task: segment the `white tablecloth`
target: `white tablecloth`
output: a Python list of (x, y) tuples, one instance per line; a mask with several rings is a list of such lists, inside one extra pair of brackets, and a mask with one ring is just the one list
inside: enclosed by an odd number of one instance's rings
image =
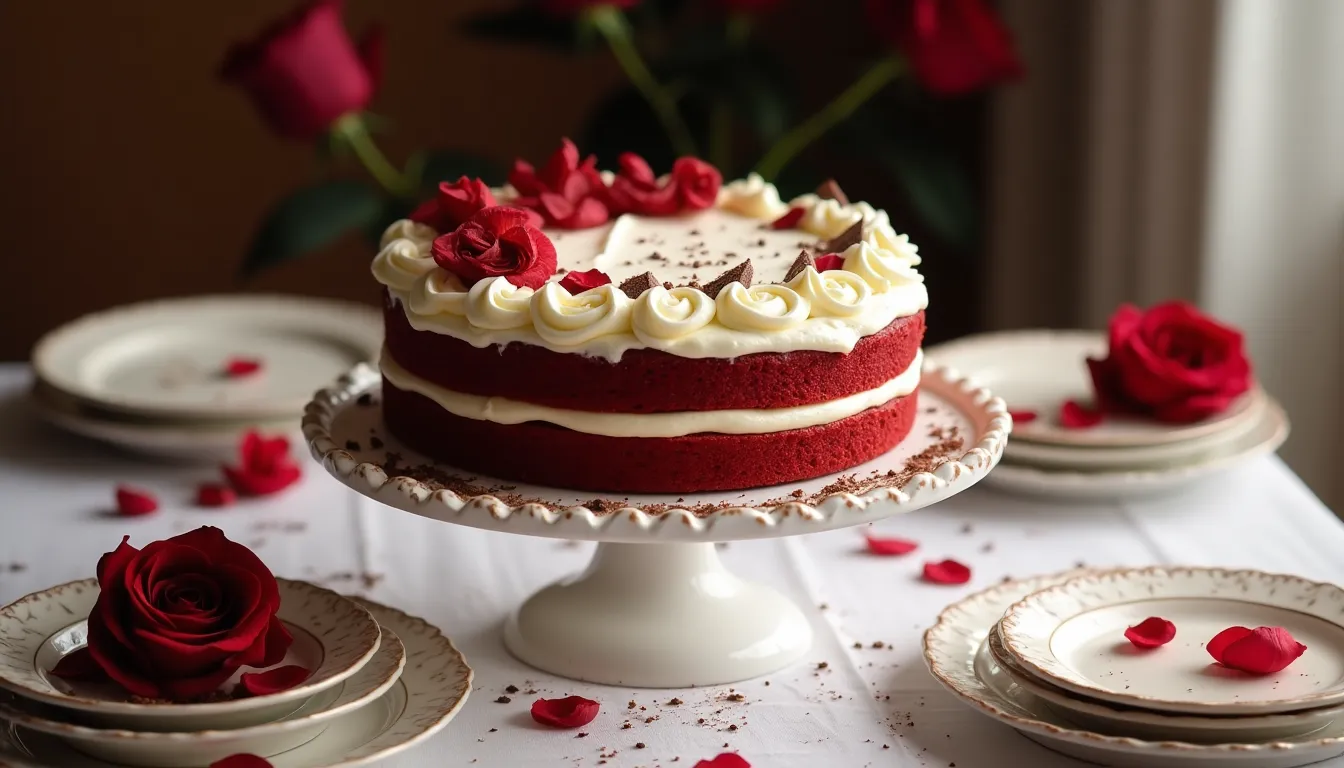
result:
[[(1344, 527), (1277, 458), (1260, 459), (1178, 496), (1149, 501), (1080, 505), (1013, 498), (979, 487), (932, 508), (881, 523), (877, 530), (918, 540), (921, 550), (904, 558), (867, 557), (859, 531), (845, 530), (796, 538), (728, 544), (721, 553), (739, 575), (774, 585), (806, 608), (816, 632), (816, 645), (805, 661), (786, 671), (730, 687), (747, 699), (728, 701), (729, 686), (677, 691), (648, 691), (580, 684), (540, 673), (509, 657), (501, 642), (505, 614), (533, 590), (584, 565), (594, 545), (477, 531), (420, 518), (362, 499), (311, 463), (301, 485), (275, 497), (214, 511), (192, 507), (194, 485), (217, 475), (211, 468), (160, 465), (58, 432), (37, 421), (23, 403), (29, 373), (21, 366), (0, 366), (0, 604), (63, 581), (91, 576), (95, 561), (127, 534), (139, 545), (209, 523), (255, 549), (276, 573), (362, 594), (426, 618), (448, 632), (476, 671), (476, 686), (464, 711), (436, 738), (385, 763), (402, 768), (585, 766), (686, 768), (721, 751), (738, 751), (757, 768), (790, 768), (1076, 766), (973, 712), (939, 688), (924, 668), (919, 647), (921, 633), (946, 604), (1004, 578), (1088, 565), (1190, 564), (1253, 567), (1344, 583)], [(603, 711), (582, 737), (533, 725), (527, 711), (532, 699), (573, 693), (599, 700)], [(116, 483), (134, 483), (156, 492), (164, 507), (158, 514), (131, 520), (110, 513)], [(923, 560), (953, 557), (974, 567), (972, 583), (954, 587), (923, 584), (917, 577)], [(495, 703), (509, 684), (524, 689), (508, 703)]]

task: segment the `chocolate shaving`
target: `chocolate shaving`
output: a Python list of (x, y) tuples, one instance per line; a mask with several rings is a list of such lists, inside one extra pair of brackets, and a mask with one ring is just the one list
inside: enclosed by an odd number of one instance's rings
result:
[(838, 184), (834, 179), (828, 179), (818, 186), (814, 194), (823, 199), (834, 199), (842, 205), (849, 205), (849, 200)]
[(816, 268), (816, 263), (814, 258), (808, 251), (803, 250), (793, 263), (786, 275), (784, 279), (786, 283), (791, 281), (808, 267)]
[(825, 243), (822, 249), (825, 253), (834, 253), (841, 254), (850, 247), (861, 242), (863, 238), (863, 223), (860, 219), (837, 237)]
[(631, 299), (636, 299), (646, 291), (658, 286), (661, 284), (650, 271), (627, 279), (619, 285), (619, 289)]
[(693, 279), (685, 285), (688, 287), (700, 291), (704, 291), (704, 286), (697, 280)]
[(751, 287), (754, 272), (751, 261), (748, 259), (722, 274), (703, 288), (704, 292), (712, 298), (717, 298), (718, 294), (731, 283), (738, 282), (745, 287)]

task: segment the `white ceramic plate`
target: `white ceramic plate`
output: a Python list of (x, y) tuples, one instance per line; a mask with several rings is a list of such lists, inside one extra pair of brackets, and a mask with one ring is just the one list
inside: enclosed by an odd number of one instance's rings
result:
[[(298, 416), (313, 391), (356, 363), (376, 359), (382, 338), (381, 320), (376, 309), (353, 304), (293, 296), (208, 296), (141, 303), (91, 314), (46, 334), (34, 349), (32, 363), (39, 378), (62, 392), (102, 407), (158, 417), (220, 419), (271, 419)], [(263, 364), (260, 372), (234, 379), (221, 374), (226, 360), (235, 357), (255, 358)]]
[(1166, 469), (1175, 466), (1192, 465), (1217, 458), (1228, 446), (1235, 445), (1260, 424), (1268, 404), (1268, 396), (1258, 389), (1253, 394), (1247, 418), (1237, 420), (1224, 430), (1182, 441), (1148, 446), (1126, 447), (1082, 447), (1013, 440), (1005, 451), (1005, 461), (1015, 465), (1026, 465), (1047, 470), (1094, 472), (1117, 472)]
[(1001, 490), (1032, 496), (1076, 500), (1139, 498), (1175, 492), (1218, 472), (1226, 471), (1252, 458), (1272, 453), (1287, 439), (1290, 429), (1287, 417), (1281, 407), (1271, 399), (1255, 425), (1236, 440), (1223, 444), (1197, 463), (1160, 469), (1107, 472), (1056, 471), (1015, 464), (1005, 459), (986, 480), (986, 484)]
[[(1010, 607), (999, 624), (1005, 650), (1034, 676), (1076, 694), (1128, 706), (1162, 711), (1214, 715), (1241, 715), (1283, 712), (1344, 703), (1344, 589), (1291, 576), (1254, 571), (1201, 568), (1156, 567), (1091, 573), (1037, 592)], [(1228, 626), (1283, 626), (1309, 650), (1280, 673), (1258, 676), (1221, 667), (1205, 651), (1206, 642)], [(1164, 617), (1176, 625), (1176, 639), (1158, 649), (1140, 651), (1122, 636), (1126, 628), (1152, 616)]]
[(1215, 716), (1177, 715), (1117, 706), (1073, 695), (1036, 678), (1016, 663), (1004, 647), (996, 626), (988, 633), (987, 646), (993, 659), (1015, 683), (1043, 702), (1061, 716), (1083, 727), (1109, 734), (1161, 740), (1179, 740), (1197, 743), (1219, 743), (1234, 739), (1250, 741), (1268, 740), (1312, 734), (1344, 718), (1344, 706), (1325, 707), (1275, 715), (1221, 717)]
[[(313, 456), (337, 479), (378, 502), (430, 518), (497, 531), (571, 539), (637, 542), (707, 541), (763, 538), (816, 532), (865, 523), (929, 506), (969, 487), (987, 475), (1002, 455), (1011, 423), (999, 398), (943, 370), (925, 367), (919, 393), (919, 415), (909, 436), (885, 455), (846, 471), (786, 485), (747, 490), (679, 495), (619, 495), (621, 508), (597, 515), (585, 505), (603, 494), (513, 483), (437, 465), (436, 472), (472, 477), (476, 486), (509, 488), (507, 497), (524, 498), (511, 504), (491, 494), (464, 496), (436, 486), (430, 477), (389, 476), (382, 463), (390, 453), (398, 453), (406, 466), (429, 463), (388, 435), (376, 400), (382, 378), (376, 370), (362, 365), (317, 394), (303, 419), (303, 429)], [(862, 493), (823, 490), (843, 476), (877, 479), (903, 472), (909, 459), (935, 445), (934, 429), (957, 429), (965, 444), (933, 471), (910, 475), (900, 487), (878, 487)], [(729, 505), (700, 516), (689, 510), (701, 505)], [(378, 434), (383, 444), (375, 450), (368, 439), (371, 434)], [(362, 396), (369, 406), (357, 405)]]
[(290, 418), (275, 421), (227, 422), (197, 422), (134, 420), (111, 418), (109, 412), (77, 407), (73, 398), (54, 398), (49, 396), (50, 389), (34, 388), (32, 402), (38, 414), (51, 424), (66, 431), (137, 453), (178, 462), (219, 462), (236, 460), (239, 443), (246, 432), (257, 429), (269, 434), (295, 431), (297, 421)]
[(1049, 749), (1093, 763), (1132, 768), (1293, 768), (1344, 754), (1344, 725), (1338, 723), (1309, 736), (1250, 743), (1198, 744), (1171, 740), (1159, 741), (1101, 734), (1081, 729), (1053, 711), (1015, 683), (990, 656), (986, 641), (989, 629), (1013, 603), (1038, 590), (1065, 581), (1081, 572), (1071, 572), (1002, 583), (947, 607), (923, 637), (924, 659), (935, 678), (949, 691), (983, 715), (1015, 729)]
[(25, 729), (56, 736), (87, 755), (122, 764), (163, 768), (182, 766), (205, 768), (214, 762), (234, 754), (246, 753), (269, 757), (305, 744), (323, 732), (335, 718), (371, 703), (381, 697), (398, 680), (405, 663), (405, 648), (393, 631), (383, 627), (378, 649), (373, 658), (348, 679), (311, 697), (294, 713), (277, 721), (238, 729), (177, 732), (155, 732), (92, 728), (60, 721), (61, 709), (24, 705), (21, 700), (0, 705), (0, 718)]
[[(296, 748), (268, 758), (275, 768), (356, 768), (387, 758), (421, 742), (443, 728), (461, 709), (470, 693), (473, 674), (462, 655), (440, 631), (422, 620), (361, 598), (354, 598), (367, 608), (382, 626), (394, 632), (405, 643), (407, 663), (400, 678), (387, 692), (370, 704), (336, 717), (321, 735)], [(7, 734), (0, 734), (0, 768), (117, 768), (113, 764), (82, 754), (52, 736), (20, 728), (11, 728)]]
[[(349, 678), (373, 657), (379, 645), (380, 629), (370, 613), (338, 593), (304, 582), (277, 578), (281, 596), (279, 615), (294, 635), (294, 642), (281, 665), (297, 664), (313, 671), (302, 685), (271, 695), (204, 703), (180, 704), (141, 704), (127, 701), (126, 693), (112, 683), (71, 683), (48, 674), (63, 657), (86, 644), (86, 619), (100, 591), (95, 579), (85, 579), (33, 593), (0, 610), (0, 685), (27, 699), (78, 712), (96, 725), (156, 731), (234, 728), (267, 722), (292, 713), (306, 699)], [(236, 684), (236, 675), (225, 686)]]
[(1033, 410), (1039, 415), (1035, 421), (1015, 426), (1013, 440), (1090, 447), (1148, 446), (1182, 441), (1219, 432), (1249, 418), (1254, 398), (1250, 393), (1233, 404), (1227, 411), (1192, 425), (1168, 425), (1145, 419), (1110, 416), (1099, 425), (1088, 429), (1067, 429), (1057, 423), (1056, 416), (1062, 403), (1070, 398), (1086, 404), (1093, 399), (1092, 386), (1085, 362), (1087, 357), (1104, 357), (1107, 346), (1105, 334), (1089, 331), (1028, 330), (973, 335), (927, 349), (927, 358), (935, 364), (950, 366), (1001, 396), (1012, 410)]

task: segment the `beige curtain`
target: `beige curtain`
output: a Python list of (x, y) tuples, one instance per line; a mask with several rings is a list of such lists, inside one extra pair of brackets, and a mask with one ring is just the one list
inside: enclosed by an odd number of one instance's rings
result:
[(1344, 503), (1344, 486), (1333, 467), (1344, 455), (1340, 354), (1344, 341), (1339, 308), (1344, 279), (1344, 3), (1326, 0), (1007, 0), (1000, 5), (1030, 67), (1028, 79), (998, 96), (992, 123), (991, 235), (986, 316), (993, 327), (1103, 327), (1108, 314), (1123, 300), (1144, 304), (1185, 297), (1245, 328), (1263, 383), (1287, 405), (1296, 430), (1282, 454), (1327, 502)]

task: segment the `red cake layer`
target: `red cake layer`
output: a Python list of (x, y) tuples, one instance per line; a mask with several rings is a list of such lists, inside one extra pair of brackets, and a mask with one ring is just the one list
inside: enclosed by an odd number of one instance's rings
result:
[(572, 410), (640, 413), (740, 409), (779, 408), (835, 400), (878, 387), (904, 372), (916, 358), (925, 330), (923, 313), (898, 319), (877, 333), (861, 339), (850, 354), (810, 351), (747, 354), (734, 359), (686, 358), (650, 349), (627, 350), (618, 363), (574, 353), (562, 353), (533, 345), (517, 343), (479, 348), (451, 336), (412, 329), (400, 304), (385, 302), (386, 347), (394, 360), (410, 374), (456, 392), (499, 397)]
[(704, 433), (671, 438), (622, 438), (585, 434), (542, 422), (507, 425), (458, 417), (420, 394), (399, 389), (384, 379), (382, 404), (385, 423), (391, 434), (409, 447), (432, 458), (470, 471), (523, 482), (589, 491), (632, 493), (686, 493), (747, 488), (789, 483), (847, 469), (881, 455), (902, 440), (911, 429), (917, 414), (917, 392), (826, 425), (765, 434), (735, 435)]

